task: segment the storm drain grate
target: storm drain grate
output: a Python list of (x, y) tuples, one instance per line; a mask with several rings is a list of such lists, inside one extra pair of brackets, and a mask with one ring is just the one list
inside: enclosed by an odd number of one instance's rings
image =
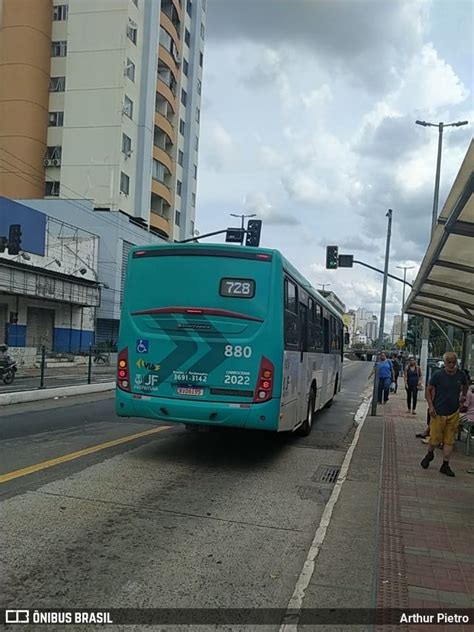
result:
[(331, 483), (335, 483), (338, 477), (340, 470), (340, 466), (320, 466), (312, 478), (312, 480), (316, 482)]

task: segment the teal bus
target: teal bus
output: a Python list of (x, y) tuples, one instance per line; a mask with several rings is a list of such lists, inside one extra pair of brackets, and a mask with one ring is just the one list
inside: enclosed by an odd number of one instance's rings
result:
[(123, 299), (118, 348), (116, 411), (119, 416), (148, 418), (162, 422), (185, 424), (188, 428), (214, 426), (277, 431), (296, 431), (304, 436), (310, 434), (316, 410), (329, 405), (341, 387), (343, 359), (343, 322), (341, 316), (277, 250), (222, 244), (170, 244), (132, 248), (130, 253)]

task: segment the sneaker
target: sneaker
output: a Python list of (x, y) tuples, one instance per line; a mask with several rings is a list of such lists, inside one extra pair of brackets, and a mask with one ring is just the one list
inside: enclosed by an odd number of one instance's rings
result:
[(441, 466), (439, 471), (444, 474), (450, 477), (455, 477), (455, 474), (451, 469), (449, 465), (449, 463), (444, 463), (443, 461), (443, 463)]
[(429, 438), (430, 437), (425, 437), (421, 439), (422, 443), (427, 444), (429, 444), (430, 443)]
[(413, 415), (416, 415), (416, 411), (414, 409), (412, 412)]
[(431, 452), (428, 452), (422, 460), (421, 463), (422, 468), (426, 469), (428, 468), (430, 463), (434, 458), (434, 453), (430, 451)]

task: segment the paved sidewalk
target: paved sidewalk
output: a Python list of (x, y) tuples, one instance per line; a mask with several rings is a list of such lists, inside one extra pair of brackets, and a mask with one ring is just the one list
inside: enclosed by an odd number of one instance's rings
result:
[[(427, 470), (421, 469), (420, 462), (428, 447), (414, 436), (425, 429), (426, 403), (420, 401), (416, 417), (407, 413), (405, 393), (402, 387), (397, 395), (391, 395), (388, 405), (378, 406), (378, 413), (384, 417), (384, 436), (381, 496), (379, 520), (379, 564), (377, 586), (377, 606), (381, 608), (434, 608), (438, 610), (474, 608), (474, 476), (465, 470), (474, 468), (474, 456), (465, 457), (465, 443), (458, 442), (451, 457), (451, 466), (457, 477), (449, 478), (438, 472), (442, 461), (442, 450), (435, 450), (435, 459)], [(435, 626), (423, 625), (393, 626), (393, 630), (432, 630)], [(473, 630), (470, 626), (456, 625), (455, 630)], [(439, 624), (435, 629), (444, 629)]]

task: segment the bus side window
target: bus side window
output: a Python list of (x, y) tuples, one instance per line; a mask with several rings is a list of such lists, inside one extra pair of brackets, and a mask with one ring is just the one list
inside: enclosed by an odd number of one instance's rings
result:
[(297, 348), (299, 344), (298, 315), (297, 308), (297, 288), (289, 279), (285, 279), (284, 286), (285, 291), (284, 320), (284, 333), (285, 345), (289, 345)]
[(329, 319), (324, 317), (323, 320), (323, 325), (324, 347), (324, 353), (329, 353), (331, 349), (330, 338), (330, 326)]

